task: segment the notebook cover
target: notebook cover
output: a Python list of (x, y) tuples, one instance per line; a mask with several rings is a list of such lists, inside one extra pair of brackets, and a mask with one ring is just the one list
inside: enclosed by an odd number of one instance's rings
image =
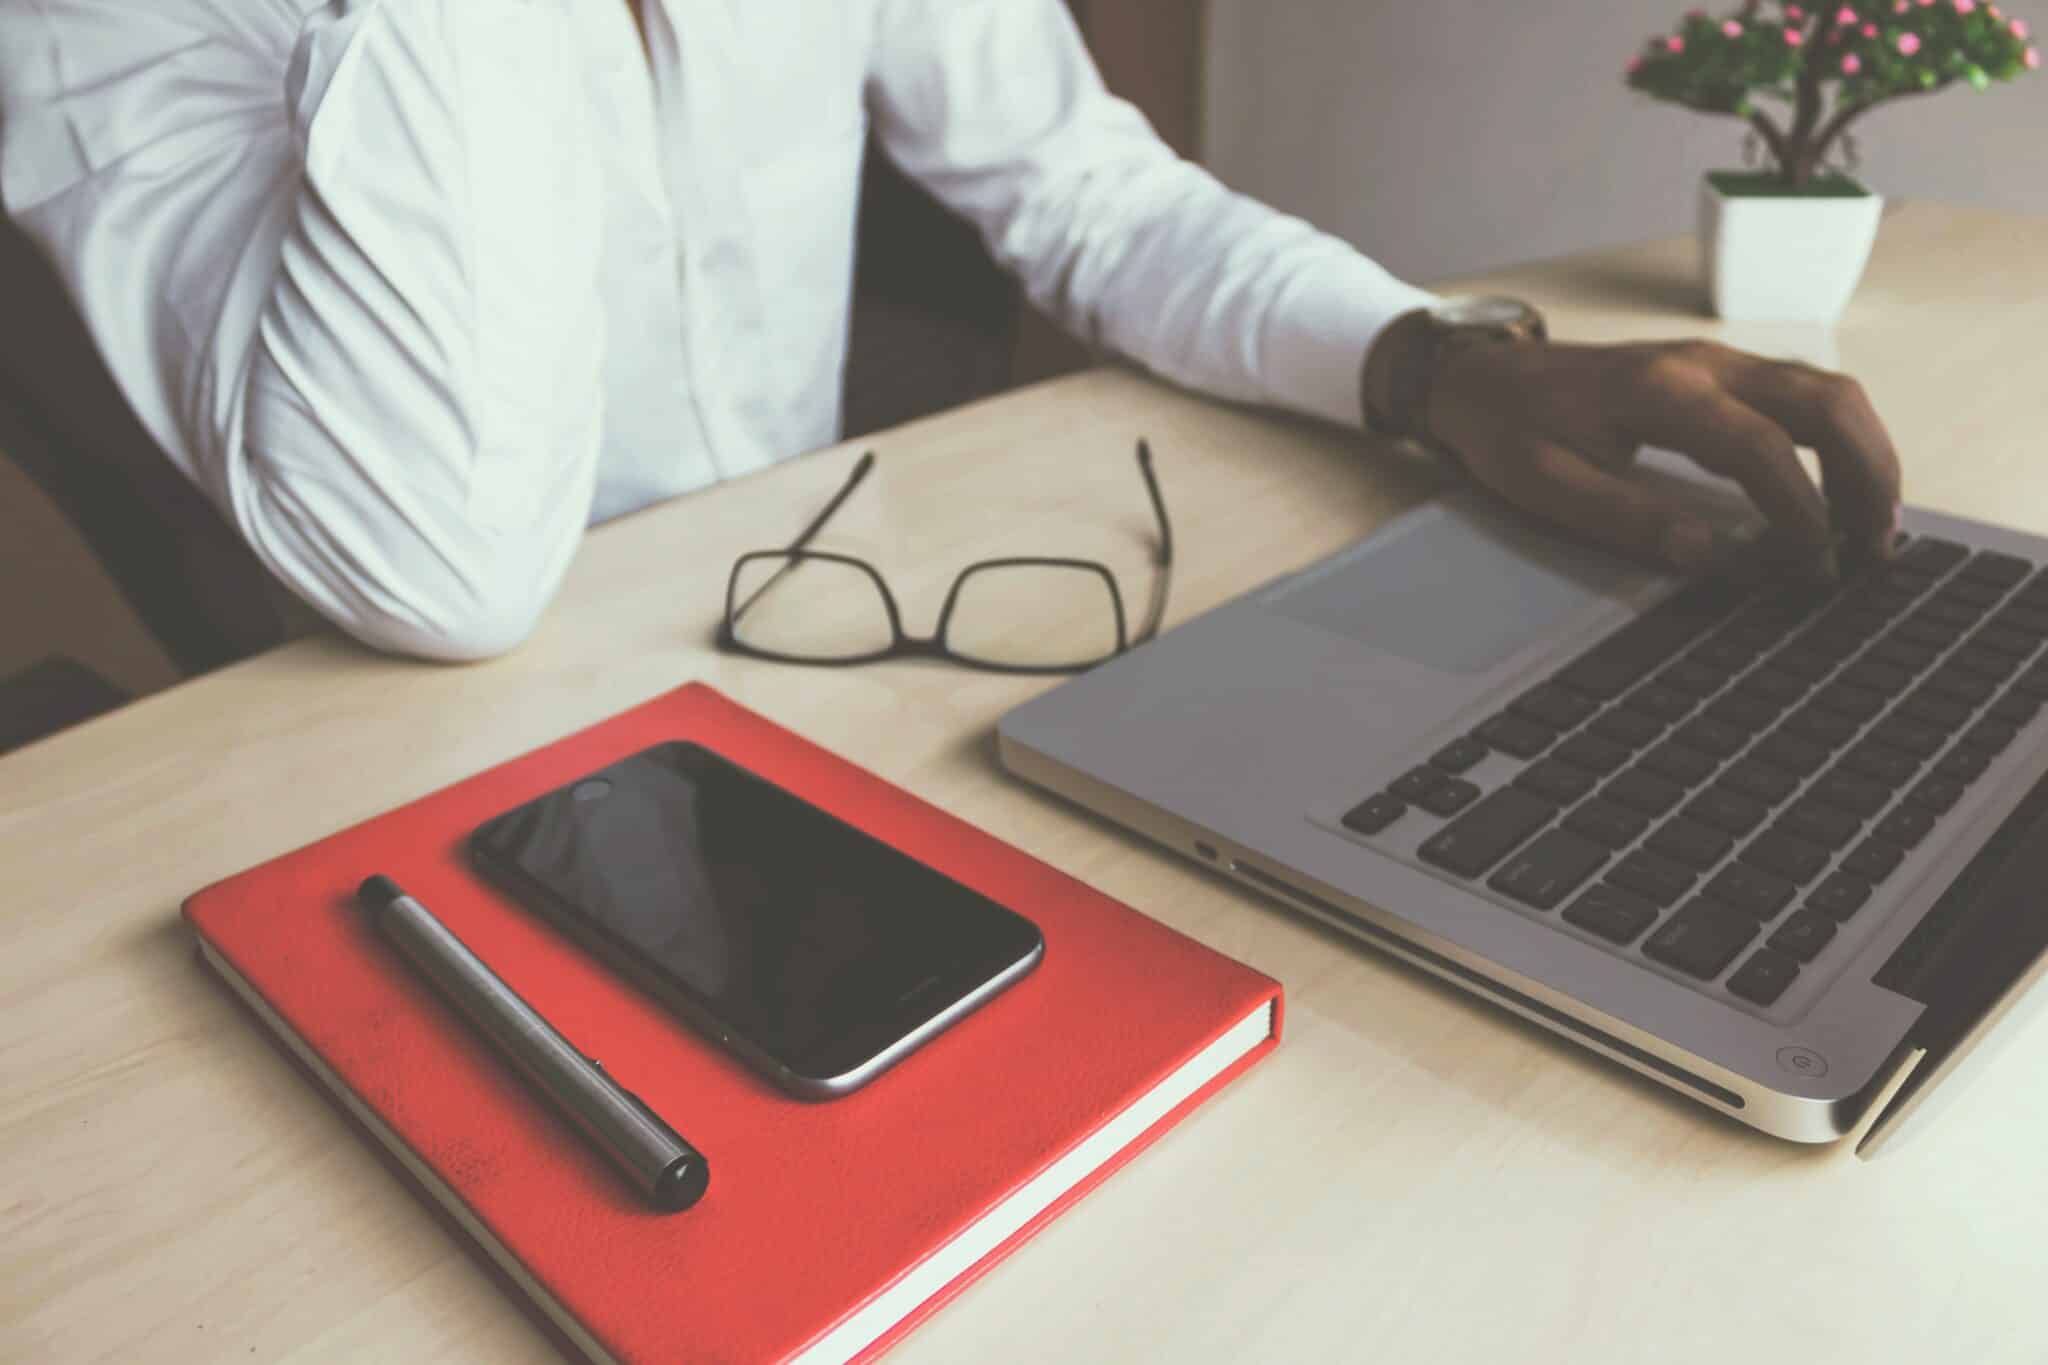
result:
[[(1171, 930), (695, 683), (555, 743), (198, 892), (184, 906), (192, 926), (617, 1360), (767, 1361), (799, 1352), (1267, 1000), (1273, 1001), (1273, 1034), (873, 1343), (870, 1359), (1278, 1043), (1281, 1013), (1277, 983)], [(470, 871), (464, 841), (482, 821), (656, 742), (694, 739), (1033, 919), (1045, 935), (1045, 959), (1031, 974), (855, 1095), (819, 1105), (791, 1099), (720, 1052)], [(355, 886), (369, 873), (386, 872), (427, 905), (572, 1042), (599, 1059), (710, 1158), (713, 1183), (696, 1209), (656, 1215), (399, 961), (350, 902)]]

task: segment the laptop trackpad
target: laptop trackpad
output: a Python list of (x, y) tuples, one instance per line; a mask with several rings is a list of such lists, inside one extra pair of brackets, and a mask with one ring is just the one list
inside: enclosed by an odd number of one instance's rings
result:
[(1343, 555), (1276, 586), (1261, 603), (1280, 614), (1439, 671), (1457, 674), (1482, 674), (1598, 602), (1628, 595), (1655, 576), (1649, 571), (1595, 548), (1571, 543), (1514, 514), (1462, 499), (1425, 505)]

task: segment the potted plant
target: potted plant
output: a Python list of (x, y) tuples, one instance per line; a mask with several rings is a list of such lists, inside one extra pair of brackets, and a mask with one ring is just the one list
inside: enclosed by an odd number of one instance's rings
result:
[(1853, 130), (1872, 109), (1962, 84), (1982, 89), (2041, 66), (2026, 23), (1984, 0), (1836, 0), (1804, 4), (1783, 0), (1749, 0), (1729, 15), (1690, 11), (1673, 33), (1657, 36), (1627, 66), (1630, 87), (1692, 110), (1742, 119), (1748, 124), (1751, 159), (1765, 163), (1759, 169), (1711, 172), (1702, 186), (1700, 238), (1708, 293), (1720, 317), (1750, 320), (1834, 320), (1848, 303), (1874, 243), (1883, 200), (1850, 177), (1856, 162)]

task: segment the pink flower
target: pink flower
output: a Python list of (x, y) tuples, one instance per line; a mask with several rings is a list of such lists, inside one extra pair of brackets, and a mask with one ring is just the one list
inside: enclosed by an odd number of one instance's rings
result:
[(1976, 10), (1976, 0), (1953, 0), (1955, 10), (1960, 14), (1968, 15)]
[(2016, 39), (2025, 40), (2030, 36), (2030, 28), (2024, 19), (2016, 18), (2011, 21), (2009, 26), (2011, 33)]
[(1844, 75), (1851, 76), (1858, 74), (1863, 67), (1860, 58), (1857, 54), (1851, 53), (1843, 56), (1841, 63), (1841, 70)]
[(1803, 21), (1806, 16), (1804, 11), (1798, 4), (1788, 4), (1785, 8), (1785, 15), (1788, 21), (1795, 23)]
[(1877, 26), (1873, 23), (1866, 23), (1861, 30), (1862, 34), (1867, 38), (1875, 38), (1878, 34)]
[(1721, 27), (1724, 35), (1730, 38), (1735, 38), (1740, 36), (1743, 30), (1741, 23), (1735, 20), (1725, 20)]
[(1804, 35), (1800, 30), (1788, 28), (1783, 33), (1783, 38), (1787, 45), (1794, 47), (1802, 46), (1804, 39)]
[(2042, 57), (2040, 51), (2034, 47), (2028, 47), (2023, 56), (2023, 63), (2029, 70), (2038, 70), (2042, 64)]
[(1921, 41), (1917, 34), (1906, 33), (1899, 36), (1896, 43), (1897, 49), (1902, 55), (1910, 57), (1919, 51), (1921, 46)]
[(1894, 12), (1898, 14), (1904, 14), (1908, 12), (1910, 8), (1910, 0), (1895, 0), (1894, 8)]
[(1663, 44), (1667, 52), (1674, 54), (1683, 53), (1685, 45), (1683, 39), (1676, 36), (1670, 36), (1663, 39)]
[(2002, 14), (1999, 8), (1996, 4), (1991, 4), (1987, 6), (1987, 13), (1994, 19), (2002, 18)]
[(1920, 5), (1923, 7), (1931, 7), (1935, 2), (1935, 0), (1919, 0)]
[(1836, 25), (1847, 26), (1855, 24), (1859, 17), (1854, 9), (1846, 5), (1837, 12), (1835, 19)]
[(1644, 62), (1642, 56), (1635, 56), (1630, 59), (1625, 68), (1627, 74), (1632, 75), (1639, 71)]

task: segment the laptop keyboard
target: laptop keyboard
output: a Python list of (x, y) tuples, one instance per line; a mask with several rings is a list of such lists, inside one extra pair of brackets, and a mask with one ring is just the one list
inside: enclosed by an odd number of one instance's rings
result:
[[(1492, 717), (1342, 816), (1345, 827), (1371, 838), (1406, 822), (1434, 822), (1417, 853), (1433, 869), (1569, 923), (1627, 956), (1638, 953), (1707, 989), (1765, 1008), (1777, 1001), (2048, 701), (2048, 572), (2021, 558), (1927, 537), (1905, 543), (1891, 561), (1835, 588), (1690, 586), (1597, 644)], [(1495, 753), (1521, 765), (1488, 791), (1466, 776)]]

